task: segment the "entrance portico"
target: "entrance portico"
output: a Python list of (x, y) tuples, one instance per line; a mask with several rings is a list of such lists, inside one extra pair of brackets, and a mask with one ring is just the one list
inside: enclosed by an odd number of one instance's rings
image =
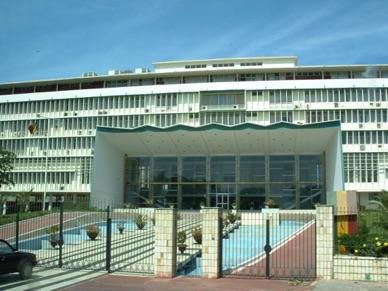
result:
[(231, 127), (218, 124), (212, 124), (200, 127), (192, 127), (180, 125), (163, 129), (147, 126), (130, 130), (117, 128), (97, 127), (91, 198), (104, 197), (116, 201), (139, 203), (151, 197), (157, 205), (164, 206), (168, 203), (176, 205), (180, 208), (199, 208), (199, 202), (204, 202), (208, 206), (216, 206), (221, 203), (220, 207), (229, 208), (231, 203), (235, 201), (242, 207), (249, 207), (253, 203), (255, 208), (262, 207), (263, 198), (270, 196), (277, 198), (282, 208), (307, 208), (313, 202), (325, 203), (325, 191), (335, 191), (344, 189), (341, 153), (341, 133), (339, 121), (314, 124), (299, 125), (288, 123), (279, 123), (264, 127), (259, 125), (247, 123)]

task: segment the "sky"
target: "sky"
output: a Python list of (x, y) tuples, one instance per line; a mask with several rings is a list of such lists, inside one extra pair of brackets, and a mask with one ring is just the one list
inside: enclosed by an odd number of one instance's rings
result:
[(223, 58), (254, 57), (297, 56), (299, 66), (321, 65), (388, 64), (388, 0), (199, 0), (0, 0), (0, 83), (78, 77), (84, 72), (94, 71), (99, 75), (107, 75), (109, 70), (134, 70), (138, 68), (147, 68), (153, 71), (153, 62)]

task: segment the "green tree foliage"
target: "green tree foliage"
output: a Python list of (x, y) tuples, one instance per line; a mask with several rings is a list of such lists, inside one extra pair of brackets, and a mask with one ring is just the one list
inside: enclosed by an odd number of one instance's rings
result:
[(378, 206), (380, 210), (387, 211), (388, 211), (388, 192), (386, 191), (382, 191), (376, 198), (376, 200), (370, 200), (369, 203), (372, 204), (376, 205)]
[(377, 226), (381, 228), (383, 231), (388, 232), (388, 192), (386, 191), (382, 191), (376, 198), (376, 200), (370, 200), (369, 203), (372, 204), (377, 205), (379, 209), (379, 218), (377, 222), (376, 221)]
[(22, 212), (26, 212), (30, 209), (29, 208), (30, 197), (33, 190), (33, 187), (30, 191), (26, 192), (21, 192), (16, 195), (17, 200), (19, 205), (20, 205), (20, 211)]
[(4, 194), (0, 194), (0, 216), (6, 214), (6, 203), (8, 199), (8, 196), (10, 195)]
[(16, 155), (15, 154), (4, 149), (0, 147), (0, 188), (5, 185), (10, 185), (14, 186), (14, 182), (12, 178), (11, 172), (14, 168), (13, 164), (15, 159), (16, 159)]

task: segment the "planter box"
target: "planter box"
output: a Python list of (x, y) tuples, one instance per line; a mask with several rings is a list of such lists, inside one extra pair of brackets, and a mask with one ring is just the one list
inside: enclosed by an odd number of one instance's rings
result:
[(334, 265), (333, 276), (334, 279), (351, 280), (377, 281), (380, 282), (388, 283), (388, 258), (365, 257), (359, 256), (339, 255), (335, 255), (333, 265)]

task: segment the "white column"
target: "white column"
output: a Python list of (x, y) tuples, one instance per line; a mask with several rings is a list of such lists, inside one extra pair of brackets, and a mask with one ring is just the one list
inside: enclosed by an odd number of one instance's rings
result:
[(169, 209), (155, 209), (155, 240), (154, 263), (154, 276), (158, 278), (172, 278), (176, 276), (177, 250), (177, 209)]
[(202, 222), (202, 278), (219, 278), (222, 274), (221, 266), (222, 254), (221, 250), (222, 238), (222, 208), (203, 208), (202, 213), (203, 218)]
[(333, 279), (333, 275), (334, 247), (334, 206), (316, 206), (316, 267), (317, 277), (325, 279)]

